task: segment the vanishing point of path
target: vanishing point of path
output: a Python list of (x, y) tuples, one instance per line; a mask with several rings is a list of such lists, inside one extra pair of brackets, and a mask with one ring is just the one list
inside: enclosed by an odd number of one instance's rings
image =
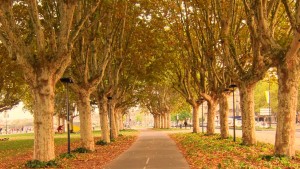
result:
[(176, 146), (175, 142), (165, 133), (161, 131), (146, 130), (142, 130), (136, 142), (126, 151), (107, 165), (103, 169), (189, 169), (189, 166), (185, 159), (179, 150)]

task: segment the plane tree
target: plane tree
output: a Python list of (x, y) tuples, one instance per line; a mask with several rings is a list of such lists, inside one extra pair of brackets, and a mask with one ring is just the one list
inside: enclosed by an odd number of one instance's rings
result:
[(299, 50), (300, 46), (299, 41), (300, 34), (299, 29), (299, 20), (300, 10), (298, 1), (279, 1), (275, 0), (269, 1), (259, 1), (255, 0), (251, 1), (243, 1), (245, 10), (247, 15), (247, 21), (251, 31), (253, 38), (261, 44), (256, 49), (261, 52), (262, 55), (273, 60), (273, 64), (277, 67), (278, 81), (278, 106), (277, 123), (275, 145), (275, 154), (278, 155), (295, 156), (295, 123), (297, 100), (299, 81)]
[(173, 10), (170, 15), (165, 17), (168, 21), (169, 32), (169, 38), (167, 43), (172, 45), (170, 49), (173, 49), (172, 57), (170, 71), (167, 73), (173, 83), (173, 87), (180, 93), (193, 108), (193, 132), (199, 132), (199, 122), (198, 118), (199, 106), (205, 99), (208, 103), (208, 134), (213, 134), (214, 132), (216, 106), (217, 106), (220, 96), (223, 91), (227, 79), (219, 59), (220, 50), (218, 44), (219, 27), (217, 26), (216, 13), (214, 9), (216, 4), (212, 3), (196, 2), (177, 1), (172, 3), (173, 5), (171, 6)]
[(72, 53), (72, 63), (66, 72), (66, 76), (70, 76), (73, 82), (70, 86), (72, 90), (76, 95), (76, 104), (78, 108), (80, 120), (81, 147), (94, 151), (94, 139), (92, 131), (91, 106), (90, 100), (91, 95), (97, 88), (103, 79), (108, 64), (112, 58), (111, 51), (115, 42), (114, 38), (119, 30), (119, 23), (124, 21), (124, 11), (122, 8), (122, 3), (113, 1), (109, 2), (104, 1), (100, 3), (99, 7), (95, 12), (94, 16), (89, 17), (88, 21), (84, 26), (84, 30), (82, 36), (78, 38), (78, 41), (74, 44), (75, 48)]
[(109, 53), (112, 58), (109, 62), (102, 81), (98, 86), (96, 92), (95, 97), (97, 101), (99, 109), (102, 135), (102, 139), (106, 142), (110, 142), (109, 131), (108, 112), (110, 112), (111, 123), (112, 129), (112, 138), (118, 137), (118, 129), (116, 117), (115, 109), (116, 107), (118, 111), (118, 105), (123, 102), (125, 102), (123, 96), (126, 97), (126, 89), (129, 89), (128, 92), (131, 91), (134, 86), (134, 82), (131, 78), (135, 79), (135, 73), (129, 70), (135, 66), (135, 69), (143, 65), (137, 61), (143, 56), (140, 54), (141, 50), (136, 46), (139, 44), (139, 40), (142, 36), (143, 32), (138, 17), (141, 13), (141, 9), (138, 2), (125, 1), (123, 2), (119, 2), (119, 5), (114, 9), (120, 13), (114, 17), (122, 17), (121, 21), (116, 20), (116, 28), (113, 33), (116, 33), (113, 37), (113, 44)]
[[(33, 106), (34, 118), (34, 134), (35, 132), (34, 144), (33, 159), (43, 161), (48, 161), (55, 158), (54, 148), (53, 127), (54, 99), (54, 93), (55, 85), (60, 78), (71, 61), (71, 53), (73, 49), (74, 42), (81, 33), (82, 28), (88, 17), (92, 15), (95, 9), (97, 8), (100, 1), (93, 1), (93, 5), (79, 8), (78, 6), (83, 5), (84, 1), (57, 1), (43, 0), (39, 1), (33, 0), (27, 1), (17, 0), (19, 1), (3, 0), (0, 5), (0, 40), (7, 50), (9, 54), (8, 56), (16, 61), (20, 67), (23, 73), (25, 81), (29, 86), (31, 90), (34, 102)], [(82, 15), (74, 19), (74, 13), (77, 13), (80, 8), (81, 11)]]

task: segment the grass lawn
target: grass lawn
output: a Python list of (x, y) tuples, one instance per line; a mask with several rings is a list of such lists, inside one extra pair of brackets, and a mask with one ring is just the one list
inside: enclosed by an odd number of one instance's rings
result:
[[(20, 134), (4, 135), (0, 135), (0, 139), (9, 138), (9, 140), (5, 141), (0, 141), (0, 168), (24, 168), (24, 164), (29, 160), (32, 160), (34, 139), (34, 133), (29, 133), (27, 134)], [(107, 146), (102, 146), (95, 145), (97, 153), (101, 153), (106, 154), (104, 153), (108, 152), (112, 154), (116, 154), (121, 153), (126, 146), (124, 145), (130, 144), (134, 141), (136, 137), (138, 132), (135, 130), (126, 130), (120, 132), (120, 137), (116, 141)], [(57, 156), (67, 152), (67, 133), (62, 134), (55, 134), (54, 138), (55, 144), (55, 152)], [(76, 133), (77, 134), (71, 133), (71, 151), (79, 147), (80, 147), (80, 134)], [(76, 159), (63, 160), (61, 165), (62, 165), (64, 169), (67, 164), (68, 168), (77, 168)], [(109, 159), (116, 156), (111, 155), (108, 159), (101, 160), (97, 159), (101, 165), (103, 165), (111, 160)], [(99, 140), (101, 135), (99, 130), (93, 132), (95, 138), (95, 142)], [(92, 157), (94, 152), (88, 155), (84, 154), (79, 156), (78, 158), (82, 158), (87, 159), (85, 156)], [(105, 151), (100, 150), (105, 147)], [(119, 149), (118, 146), (122, 146)], [(117, 150), (113, 150), (114, 147)]]
[(198, 169), (202, 168), (207, 169), (219, 168), (234, 169), (242, 168), (249, 169), (254, 168), (252, 169), (261, 168), (259, 169), (268, 168), (281, 169), (292, 168), (300, 168), (300, 153), (297, 152), (296, 158), (292, 159), (285, 157), (273, 157), (273, 148), (274, 146), (270, 144), (260, 143), (254, 146), (247, 146), (241, 145), (242, 141), (238, 138), (236, 142), (232, 142), (232, 138), (226, 139), (220, 139), (220, 135), (218, 134), (211, 136), (207, 136), (201, 133), (200, 134), (188, 133), (179, 133), (177, 134), (171, 134), (171, 136), (175, 141), (187, 160), (191, 168), (192, 169)]

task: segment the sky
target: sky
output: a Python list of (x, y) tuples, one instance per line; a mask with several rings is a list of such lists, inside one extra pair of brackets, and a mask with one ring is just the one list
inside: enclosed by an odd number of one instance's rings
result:
[(33, 119), (33, 115), (31, 115), (28, 111), (24, 111), (23, 108), (23, 103), (20, 103), (12, 109), (8, 111), (7, 110), (8, 118), (3, 111), (0, 115), (0, 117), (3, 121), (5, 119), (6, 121), (6, 116), (7, 118), (7, 120), (11, 120), (24, 119)]

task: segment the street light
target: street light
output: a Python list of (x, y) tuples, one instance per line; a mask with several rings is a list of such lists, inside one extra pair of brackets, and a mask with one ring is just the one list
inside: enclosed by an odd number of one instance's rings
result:
[(271, 129), (271, 123), (272, 119), (271, 114), (271, 110), (270, 103), (271, 105), (270, 94), (270, 73), (269, 76), (269, 80), (268, 78), (269, 84), (269, 90), (268, 94), (269, 106), (268, 104), (269, 108), (269, 126)]
[(112, 97), (111, 96), (107, 96), (108, 102), (108, 109), (109, 119), (110, 133), (110, 142), (112, 139), (112, 127), (111, 122), (112, 124), (111, 113), (111, 103)]
[(70, 154), (70, 119), (69, 104), (69, 99), (68, 92), (69, 84), (74, 82), (71, 80), (73, 79), (66, 77), (65, 78), (61, 78), (60, 81), (65, 84), (66, 84), (66, 101), (67, 117), (67, 125), (68, 141), (68, 154)]
[(230, 87), (228, 88), (232, 88), (233, 94), (233, 129), (234, 133), (233, 131), (234, 143), (236, 140), (236, 135), (235, 120), (235, 104), (234, 99), (235, 101), (234, 96), (234, 91), (236, 86), (237, 88), (237, 85), (233, 84), (232, 84), (228, 86)]

